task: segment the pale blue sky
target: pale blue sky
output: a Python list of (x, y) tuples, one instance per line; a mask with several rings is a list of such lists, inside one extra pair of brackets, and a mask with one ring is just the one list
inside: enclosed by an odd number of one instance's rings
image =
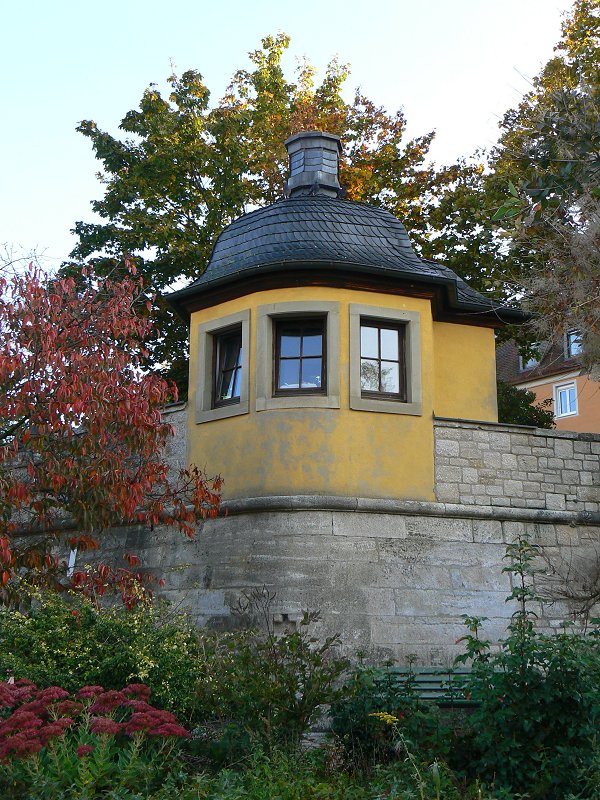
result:
[(291, 76), (297, 57), (306, 56), (321, 71), (334, 54), (352, 67), (348, 91), (359, 85), (370, 98), (391, 110), (403, 107), (411, 135), (437, 129), (432, 155), (440, 163), (494, 144), (498, 120), (507, 108), (515, 105), (533, 77), (550, 56), (559, 37), (562, 14), (572, 6), (570, 0), (384, 0), (370, 3), (356, 0), (300, 0), (286, 3), (269, 0), (207, 2), (203, 0), (105, 0), (93, 3), (82, 0), (3, 0), (1, 6), (2, 44), (0, 62), (3, 83), (2, 122), (0, 129), (0, 242), (45, 254), (54, 265), (67, 256), (75, 241), (68, 231), (77, 219), (91, 220), (90, 203), (102, 191), (94, 175), (99, 168), (87, 139), (74, 131), (79, 119), (91, 119), (114, 134), (124, 113), (137, 105), (146, 86), (153, 81), (162, 88), (173, 64), (179, 73), (191, 68), (201, 71), (215, 99), (221, 95), (235, 70), (248, 65), (247, 52), (258, 47), (262, 36), (282, 30), (293, 36), (287, 63)]

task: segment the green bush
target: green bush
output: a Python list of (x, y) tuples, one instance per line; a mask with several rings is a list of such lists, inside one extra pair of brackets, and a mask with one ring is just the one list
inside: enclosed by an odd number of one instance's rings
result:
[[(414, 691), (414, 676), (396, 673), (390, 669), (361, 666), (350, 674), (341, 697), (331, 706), (332, 728), (356, 765), (368, 766), (389, 761), (398, 757), (398, 744), (400, 737), (410, 751), (416, 753), (420, 759), (429, 760), (445, 756), (449, 748), (449, 732), (443, 721), (435, 703), (419, 700)], [(397, 723), (391, 725), (392, 717), (397, 719)]]
[(27, 613), (11, 610), (0, 610), (0, 681), (9, 677), (28, 678), (41, 687), (59, 685), (72, 692), (84, 684), (99, 684), (108, 689), (116, 689), (133, 682), (143, 682), (150, 686), (153, 698), (159, 706), (176, 711), (183, 719), (188, 719), (192, 708), (196, 682), (194, 670), (189, 668), (199, 657), (201, 650), (198, 634), (183, 616), (174, 614), (161, 604), (155, 608), (139, 607), (130, 611), (123, 608), (98, 608), (91, 602), (77, 595), (61, 595), (49, 593), (39, 596), (37, 601)]
[(510, 597), (519, 604), (499, 653), (490, 653), (487, 643), (477, 637), (481, 621), (474, 618), (466, 619), (472, 633), (465, 637), (467, 652), (460, 660), (473, 659), (472, 673), (467, 689), (478, 706), (470, 718), (471, 734), (460, 746), (470, 752), (469, 772), (496, 786), (527, 793), (527, 797), (548, 800), (562, 800), (573, 790), (577, 796), (578, 784), (584, 785), (598, 764), (595, 739), (600, 721), (600, 640), (598, 636), (563, 633), (544, 635), (537, 631), (530, 604), (537, 599), (531, 587), (537, 550), (523, 539), (508, 548), (509, 565), (505, 569), (512, 577), (514, 588)]
[(322, 642), (310, 635), (309, 627), (317, 615), (305, 614), (297, 630), (277, 636), (272, 632), (262, 635), (250, 631), (214, 638), (210, 656), (201, 663), (193, 718), (202, 721), (197, 749), (218, 763), (229, 763), (257, 747), (268, 748), (296, 745), (319, 713), (321, 706), (329, 703), (338, 695), (334, 685), (347, 664), (332, 655), (338, 637), (329, 638)]

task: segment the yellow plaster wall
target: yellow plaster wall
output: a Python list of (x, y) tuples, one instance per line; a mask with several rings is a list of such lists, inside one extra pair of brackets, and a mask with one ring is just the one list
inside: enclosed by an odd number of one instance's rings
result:
[[(224, 493), (225, 498), (277, 495), (313, 494), (434, 500), (433, 425), (434, 398), (440, 398), (440, 415), (460, 416), (460, 392), (466, 397), (465, 380), (470, 390), (489, 384), (490, 370), (494, 370), (493, 333), (468, 326), (463, 333), (445, 330), (453, 325), (433, 323), (430, 300), (324, 287), (306, 287), (259, 292), (194, 313), (191, 320), (188, 461), (206, 468), (209, 474), (219, 473), (225, 478)], [(340, 408), (275, 409), (255, 412), (256, 384), (256, 308), (264, 303), (311, 301), (336, 301), (340, 307)], [(420, 312), (422, 375), (422, 417), (353, 410), (349, 409), (349, 303)], [(195, 389), (197, 381), (198, 324), (216, 319), (250, 308), (250, 414), (195, 424)], [(479, 397), (465, 402), (465, 418), (494, 419), (494, 411)], [(458, 365), (471, 336), (469, 367), (482, 373), (467, 379), (468, 369)], [(439, 358), (448, 362), (438, 367)], [(455, 346), (461, 349), (460, 355), (454, 353)], [(446, 388), (435, 386), (442, 380)]]
[(495, 353), (495, 339), (493, 329), (445, 322), (433, 322), (435, 348), (434, 361), (435, 384), (433, 409), (436, 416), (498, 422)]

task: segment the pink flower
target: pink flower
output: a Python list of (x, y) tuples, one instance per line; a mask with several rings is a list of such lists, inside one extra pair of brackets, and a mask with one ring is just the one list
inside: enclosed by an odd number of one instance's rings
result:
[(83, 757), (94, 750), (94, 747), (91, 745), (82, 745), (77, 748), (76, 752), (78, 757), (81, 758)]
[(120, 724), (109, 718), (101, 717), (92, 717), (90, 723), (90, 731), (99, 734), (111, 734), (115, 735), (121, 732), (123, 726)]
[(58, 703), (55, 707), (56, 711), (61, 714), (69, 716), (76, 716), (84, 709), (82, 704), (72, 700), (65, 700)]
[(19, 758), (34, 754), (38, 752), (42, 749), (42, 742), (35, 738), (32, 738), (24, 733), (20, 733), (6, 739), (0, 743), (0, 760), (7, 760), (11, 756)]
[(146, 684), (140, 683), (134, 683), (130, 684), (123, 689), (123, 693), (136, 696), (146, 700), (150, 697), (151, 693), (151, 689)]
[(179, 724), (169, 723), (165, 723), (147, 732), (152, 736), (173, 736), (189, 738), (191, 734)]
[(69, 696), (69, 692), (57, 686), (51, 686), (41, 691), (38, 695), (38, 700), (43, 702), (47, 702), (59, 700), (63, 700)]
[(89, 711), (92, 713), (109, 713), (120, 706), (128, 703), (128, 699), (121, 691), (110, 690), (98, 695), (94, 703), (90, 706)]
[(152, 707), (146, 701), (142, 700), (130, 700), (128, 703), (129, 707), (134, 711), (139, 712), (144, 712), (153, 711)]
[(103, 693), (104, 691), (104, 687), (97, 685), (90, 685), (82, 687), (77, 693), (76, 697), (80, 699), (87, 699), (95, 697)]

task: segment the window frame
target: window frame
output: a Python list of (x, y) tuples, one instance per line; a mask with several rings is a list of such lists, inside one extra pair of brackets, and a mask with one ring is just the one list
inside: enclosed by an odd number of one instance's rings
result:
[[(256, 378), (256, 411), (262, 411), (280, 408), (340, 408), (340, 369), (339, 302), (313, 301), (281, 302), (257, 306)], [(324, 349), (325, 391), (312, 389), (277, 390), (277, 379), (275, 357), (276, 325), (279, 321), (290, 320), (307, 320), (312, 317), (324, 319)]]
[[(198, 329), (198, 349), (196, 399), (196, 423), (203, 423), (220, 419), (249, 413), (249, 382), (250, 310), (245, 310), (238, 313), (201, 323)], [(216, 367), (216, 351), (218, 338), (237, 328), (241, 330), (241, 342), (242, 350), (240, 392), (239, 399), (216, 401), (217, 378)]]
[[(577, 358), (583, 354), (583, 344), (581, 334), (577, 329), (570, 329), (565, 332), (565, 340), (564, 344), (565, 358), (570, 359)], [(576, 338), (578, 341), (578, 346), (579, 348), (577, 352), (572, 352), (572, 343), (571, 345), (572, 338)]]
[[(388, 399), (399, 402), (407, 402), (406, 348), (406, 322), (395, 322), (375, 318), (361, 317), (360, 322), (360, 332), (363, 327), (375, 327), (378, 331), (378, 358), (373, 358), (362, 355), (362, 334), (360, 343), (361, 351), (361, 369), (363, 360), (378, 361), (379, 382), (381, 386), (381, 364), (385, 361), (398, 364), (399, 374), (399, 392), (388, 392), (380, 390), (363, 390), (361, 381), (361, 398)], [(381, 358), (381, 330), (392, 330), (398, 333), (398, 360), (386, 359)]]
[[(213, 409), (239, 403), (241, 399), (241, 376), (240, 379), (240, 394), (230, 398), (218, 399), (218, 389), (221, 382), (221, 374), (228, 370), (220, 369), (219, 358), (220, 354), (219, 345), (220, 341), (229, 336), (235, 331), (239, 331), (241, 341), (242, 337), (241, 325), (235, 325), (231, 327), (211, 334), (213, 342), (213, 362), (212, 401), (211, 405)], [(242, 373), (242, 363), (238, 366), (236, 365), (231, 371), (235, 373), (238, 369)], [(240, 341), (241, 354), (243, 362), (244, 353), (243, 342)]]
[[(288, 397), (294, 395), (327, 394), (327, 320), (326, 315), (319, 314), (299, 316), (280, 316), (273, 319), (274, 332), (273, 339), (273, 373), (272, 384), (274, 397)], [(280, 329), (287, 324), (298, 324), (301, 330), (304, 325), (309, 325), (312, 320), (319, 321), (322, 325), (321, 378), (321, 387), (300, 387), (280, 388), (278, 379), (281, 363), (281, 336)], [(302, 351), (299, 356), (300, 368), (299, 378), (301, 379), (302, 362), (303, 358)], [(286, 360), (292, 360), (293, 357), (282, 357)]]
[[(578, 401), (577, 384), (576, 379), (572, 381), (564, 382), (553, 385), (554, 417), (557, 419), (565, 419), (563, 418), (578, 416)], [(560, 405), (560, 393), (563, 391), (569, 391), (570, 389), (574, 389), (575, 399), (575, 410), (564, 413), (559, 413)]]
[[(420, 326), (420, 313), (412, 311), (377, 307), (359, 304), (350, 304), (349, 309), (350, 339), (350, 408), (355, 410), (412, 415), (417, 416), (422, 415), (422, 396)], [(386, 321), (392, 327), (404, 326), (404, 377), (406, 393), (406, 400), (398, 399), (398, 395), (385, 393), (364, 393), (361, 386), (360, 370), (361, 362), (361, 350), (360, 331), (362, 322), (372, 320), (385, 326)]]

